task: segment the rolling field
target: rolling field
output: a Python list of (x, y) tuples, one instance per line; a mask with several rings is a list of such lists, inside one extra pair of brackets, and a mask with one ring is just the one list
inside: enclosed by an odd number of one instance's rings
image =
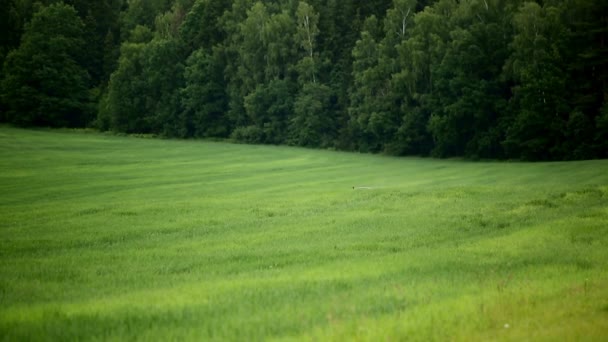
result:
[(29, 131), (0, 126), (0, 340), (316, 340), (422, 340), (608, 340), (608, 160), (549, 163), (475, 162), (390, 157), (270, 146), (252, 146), (210, 142), (143, 139), (70, 131)]

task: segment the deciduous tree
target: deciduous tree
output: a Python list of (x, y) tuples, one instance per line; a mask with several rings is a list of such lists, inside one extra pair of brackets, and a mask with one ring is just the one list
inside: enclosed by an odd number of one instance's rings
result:
[(91, 121), (94, 110), (89, 91), (90, 79), (88, 73), (83, 67), (83, 49), (84, 45), (83, 32), (84, 24), (73, 7), (60, 3), (41, 8), (26, 27), (19, 47), (8, 55), (5, 64), (2, 85), (2, 100), (8, 107), (8, 117), (11, 122), (21, 125), (31, 125), (59, 127), (64, 126), (83, 126)]

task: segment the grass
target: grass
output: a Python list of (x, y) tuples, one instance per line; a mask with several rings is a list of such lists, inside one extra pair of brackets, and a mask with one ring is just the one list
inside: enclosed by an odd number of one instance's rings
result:
[(29, 131), (0, 126), (0, 339), (5, 340), (446, 340), (605, 340), (608, 336), (608, 160), (552, 163), (478, 162), (389, 157), (281, 147), (130, 138), (71, 131)]

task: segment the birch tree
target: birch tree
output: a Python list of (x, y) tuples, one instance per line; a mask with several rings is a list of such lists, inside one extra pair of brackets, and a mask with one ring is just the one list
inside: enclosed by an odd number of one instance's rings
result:
[(296, 12), (297, 28), (296, 38), (299, 43), (300, 48), (304, 50), (305, 54), (298, 64), (298, 68), (303, 77), (308, 78), (312, 83), (316, 83), (316, 65), (315, 61), (316, 57), (315, 49), (316, 43), (316, 38), (319, 33), (318, 27), (319, 15), (317, 14), (312, 6), (305, 2), (300, 1)]

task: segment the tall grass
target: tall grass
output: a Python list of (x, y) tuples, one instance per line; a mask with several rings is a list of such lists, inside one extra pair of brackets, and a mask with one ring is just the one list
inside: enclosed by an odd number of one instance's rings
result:
[(603, 340), (608, 336), (608, 161), (543, 163), (475, 162), (390, 157), (268, 146), (249, 146), (210, 142), (143, 139), (64, 131), (32, 131), (0, 127), (0, 337), (5, 340), (268, 340), (273, 339), (356, 340)]

